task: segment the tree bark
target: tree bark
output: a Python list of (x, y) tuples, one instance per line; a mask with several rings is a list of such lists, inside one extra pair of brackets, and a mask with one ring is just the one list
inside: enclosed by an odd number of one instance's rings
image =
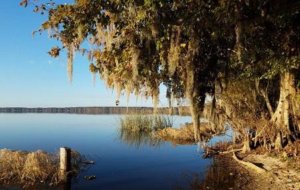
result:
[(249, 135), (247, 135), (246, 140), (245, 139), (244, 144), (242, 149), (242, 153), (245, 153), (250, 151), (251, 150), (250, 146)]
[(235, 37), (236, 43), (235, 41), (236, 48), (235, 46), (236, 52), (238, 63), (242, 63), (243, 62), (242, 57), (243, 46), (242, 37), (243, 29), (242, 12), (241, 14), (242, 7), (244, 4), (244, 0), (240, 0), (236, 5), (235, 9), (237, 20), (237, 22), (235, 28)]
[(274, 145), (276, 150), (279, 150), (283, 148), (283, 146), (282, 137), (280, 132), (278, 132), (276, 137)]
[(195, 100), (198, 98), (194, 97), (194, 92), (192, 89), (189, 93), (188, 91), (188, 98), (190, 102), (190, 111), (192, 118), (193, 125), (194, 131), (194, 136), (195, 142), (199, 142), (201, 140), (200, 135), (200, 123), (201, 111), (200, 111), (198, 102)]
[(269, 98), (268, 93), (268, 87), (265, 88), (267, 89), (261, 89), (260, 86), (260, 81), (261, 80), (257, 79), (256, 78), (255, 83), (256, 92), (262, 96), (263, 97), (267, 107), (269, 113), (271, 118), (273, 117), (274, 111)]
[(195, 141), (198, 142), (201, 140), (200, 133), (200, 115), (201, 115), (198, 109), (196, 104), (192, 101), (192, 105), (190, 106), (192, 119), (193, 122), (194, 134)]
[(242, 44), (241, 40), (242, 26), (240, 21), (239, 21), (236, 26), (235, 28), (236, 40), (236, 51), (237, 59), (239, 63), (242, 63)]
[(267, 91), (261, 90), (261, 93), (264, 99), (268, 110), (271, 117), (274, 115), (274, 112), (271, 104), (269, 99)]
[(293, 116), (293, 114), (289, 112), (294, 108), (292, 108), (293, 100), (294, 97), (296, 92), (294, 84), (294, 77), (291, 73), (287, 72), (284, 73), (280, 75), (280, 95), (278, 104), (276, 109), (271, 120), (275, 125), (277, 129), (277, 133), (275, 143), (275, 149), (280, 149), (282, 148), (284, 144), (284, 140), (288, 140), (289, 139), (289, 135), (291, 135), (290, 124), (290, 116), (294, 117)]
[(247, 168), (252, 170), (258, 173), (263, 174), (267, 171), (266, 170), (257, 166), (254, 164), (253, 163), (244, 161), (240, 159), (236, 156), (236, 152), (233, 152), (233, 159), (237, 161), (237, 162), (241, 164)]
[(200, 128), (200, 119), (201, 115), (202, 115), (205, 98), (201, 97), (199, 89), (199, 85), (195, 80), (196, 73), (195, 66), (193, 60), (196, 54), (198, 48), (197, 37), (193, 35), (195, 35), (196, 34), (191, 34), (195, 39), (190, 41), (188, 47), (188, 54), (186, 57), (186, 65), (187, 63), (186, 72), (186, 96), (190, 102), (190, 110), (193, 122), (194, 134), (195, 141), (197, 142), (201, 141)]

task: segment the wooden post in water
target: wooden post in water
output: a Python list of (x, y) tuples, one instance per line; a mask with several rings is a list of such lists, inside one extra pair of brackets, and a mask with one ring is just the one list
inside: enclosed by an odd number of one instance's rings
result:
[(65, 181), (69, 180), (68, 179), (68, 172), (70, 171), (71, 167), (71, 149), (66, 147), (62, 147), (61, 149), (60, 147), (60, 180)]

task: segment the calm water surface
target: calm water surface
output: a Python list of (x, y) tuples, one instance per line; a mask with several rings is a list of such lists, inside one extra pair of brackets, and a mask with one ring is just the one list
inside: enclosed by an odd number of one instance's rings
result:
[[(165, 190), (170, 189), (177, 189), (179, 186), (184, 187), (188, 187), (189, 183), (188, 176), (195, 175), (199, 176), (200, 180), (204, 179), (206, 171), (211, 163), (210, 159), (205, 160), (201, 158), (201, 149), (196, 145), (181, 145), (175, 146), (170, 143), (166, 142), (154, 146), (150, 143), (142, 144), (129, 143), (121, 140), (118, 129), (120, 125), (119, 120), (121, 116), (115, 115), (83, 115), (61, 114), (0, 114), (0, 149), (5, 148), (19, 150), (35, 151), (41, 149), (50, 152), (57, 152), (59, 147), (66, 146), (76, 150), (83, 154), (90, 160), (94, 160), (97, 163), (81, 173), (79, 177), (72, 182), (72, 189), (108, 189), (112, 190), (117, 189), (161, 189)], [(190, 117), (180, 117), (176, 116), (172, 118), (176, 127), (183, 123), (191, 121)], [(82, 178), (86, 175), (96, 175), (97, 179), (92, 181), (87, 181)]]

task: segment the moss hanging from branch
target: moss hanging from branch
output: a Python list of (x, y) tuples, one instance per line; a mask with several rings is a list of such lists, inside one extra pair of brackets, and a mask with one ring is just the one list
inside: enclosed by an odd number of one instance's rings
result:
[(104, 45), (105, 43), (105, 33), (103, 27), (100, 23), (97, 23), (96, 26), (96, 30), (97, 34), (96, 37), (97, 35), (98, 44), (100, 45)]
[(173, 27), (171, 34), (170, 47), (168, 55), (168, 71), (170, 76), (173, 76), (175, 72), (177, 67), (178, 67), (180, 59), (180, 36), (181, 32), (179, 27), (175, 26), (177, 27)]
[(154, 108), (154, 113), (157, 113), (157, 108), (159, 104), (159, 87), (155, 87), (157, 88), (152, 89), (152, 97)]
[(118, 76), (115, 76), (114, 79), (114, 89), (116, 93), (116, 101), (119, 101), (120, 99), (121, 94), (122, 90), (122, 85), (119, 79), (118, 80)]
[(74, 53), (74, 49), (73, 45), (70, 45), (68, 48), (67, 63), (67, 70), (69, 82), (73, 83), (72, 82), (73, 76), (73, 67)]
[(133, 91), (133, 88), (134, 86), (132, 81), (128, 81), (125, 87), (125, 91), (126, 95), (127, 105), (129, 104), (130, 96)]
[(139, 73), (140, 55), (141, 51), (137, 48), (132, 48), (131, 51), (131, 63), (130, 61), (132, 68), (132, 72), (134, 82), (135, 81), (137, 80)]

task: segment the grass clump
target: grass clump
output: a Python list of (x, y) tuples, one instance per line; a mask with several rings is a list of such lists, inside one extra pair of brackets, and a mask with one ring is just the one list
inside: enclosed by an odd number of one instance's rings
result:
[[(57, 185), (62, 182), (59, 177), (59, 154), (52, 154), (39, 150), (35, 152), (16, 151), (5, 149), (0, 149), (0, 183), (10, 185), (21, 185), (25, 187), (38, 185), (39, 184), (52, 185)], [(71, 155), (72, 159), (72, 173), (77, 175), (79, 166), (77, 166), (80, 161), (77, 159), (81, 159), (79, 153), (72, 151)]]
[(158, 146), (161, 142), (161, 140), (155, 137), (154, 132), (158, 131), (162, 129), (170, 128), (173, 126), (173, 122), (171, 117), (163, 115), (129, 115), (122, 117), (120, 120), (121, 126), (119, 130), (119, 135), (121, 140), (127, 144), (131, 146), (139, 147), (142, 145)]
[(161, 115), (128, 115), (126, 116), (121, 118), (121, 129), (124, 130), (135, 132), (150, 132), (155, 131), (161, 129), (167, 128), (171, 128), (173, 126), (173, 122), (171, 118), (169, 116)]

